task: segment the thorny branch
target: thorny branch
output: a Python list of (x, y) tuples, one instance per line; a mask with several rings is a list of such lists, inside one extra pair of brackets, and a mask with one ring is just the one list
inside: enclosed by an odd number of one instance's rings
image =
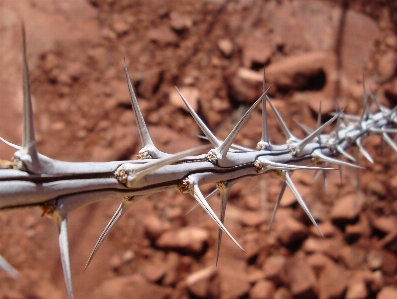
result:
[[(270, 224), (272, 224), (284, 191), (288, 185), (307, 215), (320, 232), (315, 219), (295, 187), (291, 177), (292, 173), (299, 170), (319, 170), (323, 172), (333, 169), (324, 167), (329, 164), (361, 168), (347, 151), (353, 147), (358, 148), (365, 158), (373, 164), (373, 159), (362, 145), (363, 139), (372, 134), (380, 135), (397, 153), (397, 148), (389, 134), (397, 133), (397, 108), (389, 109), (380, 105), (371, 94), (371, 98), (377, 109), (377, 113), (371, 113), (369, 107), (369, 99), (364, 91), (364, 111), (360, 117), (349, 115), (340, 110), (330, 120), (322, 125), (319, 118), (317, 128), (313, 131), (303, 127), (308, 135), (302, 140), (294, 136), (289, 129), (267, 95), (264, 82), (264, 90), (262, 95), (243, 116), (224, 141), (219, 140), (203, 122), (178, 90), (183, 101), (210, 144), (173, 154), (164, 153), (157, 149), (151, 138), (140, 109), (124, 62), (125, 73), (142, 146), (137, 156), (138, 160), (105, 162), (74, 163), (55, 160), (40, 154), (36, 148), (26, 52), (25, 38), (23, 38), (23, 82), (24, 128), (22, 146), (14, 145), (0, 137), (0, 140), (17, 150), (12, 161), (0, 160), (0, 210), (30, 207), (40, 207), (45, 215), (53, 219), (58, 227), (61, 258), (65, 280), (69, 297), (73, 298), (68, 245), (67, 214), (78, 208), (99, 201), (117, 197), (122, 199), (121, 204), (101, 235), (92, 252), (85, 267), (87, 268), (102, 242), (111, 229), (128, 209), (141, 198), (168, 189), (174, 189), (192, 195), (213, 220), (219, 228), (217, 254), (217, 262), (223, 232), (241, 249), (244, 250), (223, 225), (229, 191), (234, 183), (243, 179), (268, 173), (274, 173), (284, 181)], [(254, 109), (260, 102), (263, 106), (262, 138), (258, 143), (256, 149), (249, 149), (233, 144), (235, 138)], [(286, 137), (285, 144), (275, 145), (269, 140), (267, 121), (267, 103), (271, 107)], [(219, 218), (206, 201), (219, 191), (221, 199), (221, 212)], [(0, 266), (13, 277), (18, 277), (18, 272), (0, 256)], [(201, 184), (214, 184), (216, 190), (205, 198), (199, 189)], [(336, 121), (336, 126), (330, 134), (322, 134), (325, 128)], [(340, 155), (353, 163), (337, 159)], [(195, 154), (211, 147), (208, 153)]]

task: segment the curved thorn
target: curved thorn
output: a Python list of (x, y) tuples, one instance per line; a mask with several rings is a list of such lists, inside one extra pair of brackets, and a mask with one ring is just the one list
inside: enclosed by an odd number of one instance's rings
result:
[(56, 219), (57, 224), (59, 233), (59, 241), (60, 253), (63, 270), (64, 277), (68, 294), (70, 299), (74, 299), (73, 293), (71, 275), (70, 263), (69, 250), (68, 240), (67, 221), (67, 214), (60, 214)]
[(219, 147), (221, 143), (217, 138), (205, 124), (190, 105), (188, 102), (177, 87), (175, 87), (178, 93), (188, 109), (193, 118), (204, 134), (214, 147)]
[(223, 232), (238, 246), (241, 250), (245, 252), (245, 251), (242, 247), (234, 238), (228, 231), (221, 222), (212, 209), (205, 200), (198, 186), (199, 185), (194, 184), (193, 187), (193, 192), (192, 194), (194, 197), (207, 213), (214, 221)]
[(259, 103), (266, 94), (267, 93), (263, 93), (261, 97), (250, 107), (244, 115), (235, 126), (221, 145), (217, 149), (223, 158), (225, 158), (227, 153), (235, 138), (245, 123), (247, 121), (248, 117), (253, 110)]
[(314, 218), (310, 211), (306, 205), (304, 201), (300, 195), (298, 191), (294, 185), (287, 171), (283, 171), (285, 178), (285, 182), (288, 186), (296, 198), (298, 202), (307, 215), (322, 237), (323, 237), (323, 235)]
[(0, 141), (1, 141), (7, 145), (15, 149), (19, 150), (23, 147), (14, 144), (8, 141), (1, 137), (0, 136)]

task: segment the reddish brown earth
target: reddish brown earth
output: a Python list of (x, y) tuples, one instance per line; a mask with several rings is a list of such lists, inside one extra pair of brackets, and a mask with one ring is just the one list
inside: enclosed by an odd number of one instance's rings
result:
[[(178, 86), (217, 136), (223, 139), (242, 114), (261, 93), (262, 68), (266, 65), (269, 93), (295, 135), (304, 136), (293, 119), (314, 127), (320, 100), (325, 121), (336, 97), (348, 113), (359, 114), (363, 106), (362, 76), (364, 71), (368, 91), (372, 89), (381, 103), (392, 108), (397, 102), (397, 8), (394, 1), (336, 1), (169, 1), (85, 0), (67, 1), (2, 0), (0, 7), (0, 136), (19, 145), (21, 137), (21, 100), (20, 23), (25, 21), (37, 136), (40, 151), (49, 157), (70, 161), (106, 161), (132, 158), (140, 148), (123, 69), (123, 57), (126, 59), (142, 110), (155, 143), (163, 151), (174, 152), (201, 144), (196, 137), (199, 130), (176, 95), (174, 86)], [(201, 209), (184, 215), (195, 204), (193, 199), (176, 191), (156, 195), (138, 202), (114, 228), (85, 274), (83, 267), (97, 238), (119, 204), (120, 199), (93, 205), (72, 213), (69, 218), (69, 237), (75, 298), (350, 298), (397, 298), (397, 168), (397, 154), (387, 147), (382, 155), (379, 138), (369, 138), (364, 144), (377, 162), (373, 165), (361, 160), (366, 169), (360, 172), (360, 186), (356, 189), (356, 172), (343, 168), (343, 184), (337, 172), (329, 173), (329, 192), (325, 193), (322, 180), (313, 182), (313, 172), (297, 172), (293, 178), (325, 235), (321, 238), (291, 194), (285, 194), (273, 228), (268, 234), (269, 221), (281, 184), (278, 178), (266, 175), (265, 180), (248, 180), (234, 187), (226, 215), (226, 225), (248, 253), (241, 252), (227, 238), (223, 238), (220, 261), (215, 268), (217, 227)], [(1, 212), (0, 253), (21, 272), (17, 281), (0, 272), (0, 298), (67, 298), (59, 256), (56, 227), (50, 219), (41, 218), (39, 209)], [(237, 143), (253, 147), (260, 138), (261, 120), (259, 107), (237, 139)], [(270, 138), (273, 143), (282, 143), (284, 139), (274, 117), (270, 114)], [(0, 159), (10, 158), (14, 152), (1, 143)], [(212, 200), (213, 209), (219, 211), (219, 202)]]

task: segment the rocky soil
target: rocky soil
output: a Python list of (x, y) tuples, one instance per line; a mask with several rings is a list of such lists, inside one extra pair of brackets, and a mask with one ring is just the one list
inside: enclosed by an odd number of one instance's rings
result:
[[(363, 106), (363, 73), (368, 91), (372, 90), (383, 105), (393, 108), (397, 103), (397, 5), (390, 1), (315, 1), (259, 1), (247, 0), (177, 1), (79, 0), (71, 1), (1, 0), (0, 8), (0, 136), (17, 144), (21, 141), (21, 20), (25, 22), (39, 152), (54, 158), (69, 161), (107, 161), (133, 158), (139, 149), (139, 140), (123, 70), (123, 57), (126, 62), (153, 140), (161, 150), (172, 153), (201, 144), (197, 136), (200, 132), (175, 91), (176, 85), (217, 136), (223, 139), (249, 106), (261, 94), (263, 68), (265, 64), (270, 95), (295, 135), (305, 136), (293, 120), (315, 127), (320, 101), (323, 122), (334, 109), (335, 98), (350, 114), (360, 114)], [(374, 164), (359, 160), (366, 169), (361, 172), (358, 186), (355, 171), (343, 168), (343, 179), (340, 183), (338, 172), (328, 172), (328, 195), (321, 179), (314, 181), (312, 172), (295, 173), (293, 179), (325, 235), (321, 238), (291, 194), (287, 192), (270, 233), (269, 222), (282, 182), (275, 177), (248, 180), (233, 187), (226, 215), (226, 226), (248, 252), (244, 253), (224, 237), (219, 262), (215, 267), (217, 227), (200, 208), (186, 215), (195, 204), (193, 199), (176, 191), (161, 194), (142, 200), (130, 209), (110, 234), (88, 269), (83, 273), (85, 263), (97, 238), (118, 206), (120, 198), (83, 208), (70, 215), (69, 236), (75, 298), (247, 298), (264, 299), (311, 298), (332, 299), (397, 298), (397, 168), (397, 154), (372, 137), (363, 144), (376, 160)], [(67, 298), (59, 255), (56, 227), (50, 219), (41, 218), (39, 209), (1, 212), (0, 253), (21, 272), (17, 281), (0, 272), (0, 298)], [(261, 112), (259, 107), (236, 140), (243, 146), (254, 147), (261, 135)], [(270, 113), (270, 139), (275, 144), (285, 141), (274, 116)], [(0, 144), (0, 159), (9, 159), (14, 151)], [(219, 212), (219, 202), (214, 198), (210, 204)]]

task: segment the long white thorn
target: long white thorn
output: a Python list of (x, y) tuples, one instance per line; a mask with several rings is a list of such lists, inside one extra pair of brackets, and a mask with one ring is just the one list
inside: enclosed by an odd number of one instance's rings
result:
[(287, 183), (284, 181), (282, 186), (277, 200), (274, 208), (272, 216), (270, 221), (269, 226), (268, 232), (270, 232), (272, 226), (274, 222), (278, 209), (282, 198), (286, 189)]
[(384, 141), (396, 152), (397, 152), (397, 147), (396, 145), (390, 137), (385, 133), (383, 133), (382, 136)]
[[(262, 100), (262, 132), (261, 141), (258, 143), (258, 147), (262, 148), (267, 148), (271, 146), (269, 138), (268, 129), (267, 110), (267, 106), (266, 101), (267, 103), (267, 97), (263, 97)], [(265, 93), (266, 91), (266, 74), (265, 69), (264, 67), (263, 78), (263, 85), (262, 92)]]
[(142, 151), (149, 150), (152, 157), (156, 159), (164, 156), (164, 153), (160, 152), (155, 146), (151, 138), (144, 119), (137, 100), (128, 72), (127, 65), (124, 57), (124, 68), (127, 82), (130, 95), (131, 102), (137, 125), (142, 145)]
[[(229, 191), (230, 190), (230, 186), (228, 186), (228, 183), (225, 183), (225, 186), (218, 187), (220, 191), (221, 207), (220, 216), (220, 220), (223, 225), (225, 217)], [(218, 234), (218, 238), (216, 256), (216, 266), (218, 263), (221, 245), (222, 237), (222, 231), (219, 227)]]
[(359, 150), (363, 155), (370, 163), (374, 164), (374, 160), (373, 159), (370, 155), (365, 149), (362, 145), (361, 142), (361, 138), (357, 138), (356, 140), (356, 144), (359, 149)]
[(0, 141), (1, 141), (7, 145), (15, 149), (19, 150), (23, 147), (14, 144), (8, 141), (1, 137), (0, 136)]
[(30, 84), (28, 67), (26, 53), (26, 45), (25, 28), (22, 24), (22, 59), (23, 93), (23, 135), (21, 153), (24, 154), (29, 155), (31, 160), (31, 164), (29, 170), (36, 173), (40, 173), (40, 166), (39, 162), (35, 136), (34, 129), (33, 110), (32, 106)]
[(309, 218), (320, 234), (322, 237), (323, 235), (314, 218), (310, 211), (306, 205), (303, 199), (300, 195), (298, 191), (294, 185), (287, 171), (283, 171), (284, 176), (285, 178), (285, 182), (288, 186), (296, 198), (298, 202)]
[(73, 292), (71, 274), (70, 264), (69, 249), (68, 240), (67, 221), (67, 217), (66, 213), (60, 213), (56, 220), (58, 228), (59, 234), (59, 241), (60, 253), (63, 270), (64, 277), (68, 294), (70, 299), (74, 299)]
[(190, 105), (188, 102), (177, 87), (175, 87), (181, 98), (185, 104), (193, 118), (204, 134), (214, 147), (218, 147), (222, 144), (221, 143), (217, 138), (205, 124)]
[(167, 156), (167, 157), (152, 161), (137, 167), (135, 171), (134, 180), (138, 180), (150, 173), (160, 168), (174, 163), (181, 159), (190, 155), (197, 152), (210, 147), (210, 145), (203, 145), (205, 146), (200, 146), (195, 148), (186, 150), (178, 153)]
[[(213, 197), (219, 193), (219, 189), (217, 188), (215, 189), (205, 197), (205, 199), (208, 203), (208, 199), (209, 200)], [(187, 212), (186, 212), (185, 216), (186, 215), (192, 212), (200, 206), (201, 205), (197, 203), (196, 205)]]
[(283, 132), (287, 139), (287, 142), (289, 142), (297, 140), (295, 136), (291, 133), (286, 124), (279, 113), (275, 107), (272, 103), (269, 97), (265, 96), (267, 97), (267, 100), (275, 114), (278, 121), (280, 125)]
[(200, 190), (197, 184), (193, 184), (193, 190), (192, 194), (194, 197), (203, 208), (209, 215), (222, 231), (238, 246), (241, 250), (245, 252), (243, 248), (234, 238), (224, 226), (220, 220), (216, 215), (205, 199)]
[(0, 255), (0, 268), (4, 270), (9, 276), (16, 280), (19, 278), (19, 272), (10, 264), (7, 261), (4, 257)]
[(99, 248), (102, 243), (110, 231), (114, 226), (120, 219), (123, 214), (130, 208), (133, 203), (137, 202), (140, 198), (134, 198), (136, 199), (125, 201), (127, 200), (123, 200), (122, 202), (109, 222), (101, 234), (92, 251), (88, 259), (84, 268), (84, 272), (85, 271), (91, 262)]
[(320, 135), (326, 127), (328, 127), (334, 120), (338, 118), (343, 111), (343, 110), (337, 114), (328, 121), (321, 126), (319, 127), (315, 130), (308, 136), (298, 143), (297, 148), (298, 146), (298, 151), (302, 150), (308, 143), (312, 142), (312, 140)]
[(266, 96), (266, 92), (262, 94), (262, 95), (247, 111), (244, 115), (235, 126), (224, 141), (217, 149), (217, 150), (223, 158), (225, 158), (227, 153), (227, 152), (231, 146), (235, 138), (245, 123), (248, 119), (248, 117), (256, 106), (261, 102), (263, 97)]
[(336, 148), (337, 151), (345, 157), (350, 160), (354, 162), (355, 162), (354, 156), (353, 158), (350, 154), (349, 154), (339, 145), (337, 145)]
[(316, 151), (314, 152), (313, 152), (312, 156), (319, 159), (320, 161), (325, 162), (333, 163), (338, 165), (347, 166), (359, 169), (364, 169), (364, 168), (358, 165), (350, 163), (340, 160), (329, 157), (317, 151)]

